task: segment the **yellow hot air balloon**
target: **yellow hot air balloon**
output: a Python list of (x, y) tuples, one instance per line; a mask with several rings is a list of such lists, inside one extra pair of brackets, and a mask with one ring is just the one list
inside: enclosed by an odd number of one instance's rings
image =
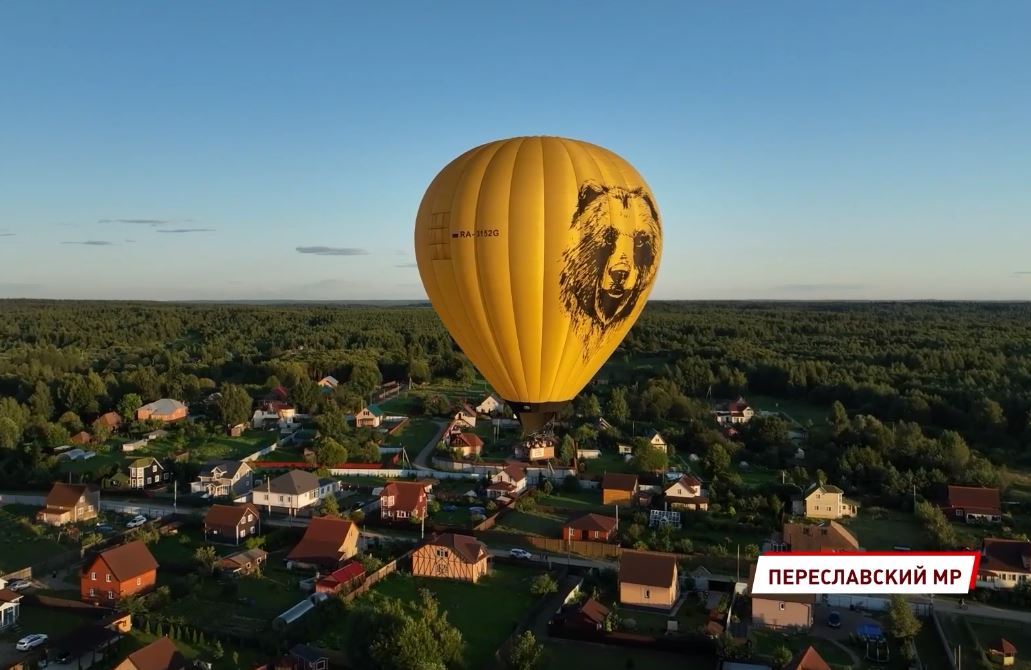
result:
[(660, 216), (650, 188), (630, 164), (607, 149), (581, 141), (555, 137), (521, 137), (489, 143), (470, 150), (449, 163), (430, 184), (422, 200), (415, 224), (415, 251), (421, 278), (434, 309), (465, 354), (519, 417), (526, 433), (540, 429), (593, 378), (639, 317), (655, 280), (662, 244)]

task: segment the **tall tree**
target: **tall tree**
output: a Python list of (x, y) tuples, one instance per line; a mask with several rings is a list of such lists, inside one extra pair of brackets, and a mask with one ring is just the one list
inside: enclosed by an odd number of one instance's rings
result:
[(349, 380), (350, 385), (364, 398), (368, 398), (369, 394), (378, 386), (382, 383), (382, 376), (378, 367), (375, 363), (365, 361), (361, 361), (354, 364)]
[(46, 383), (40, 381), (35, 384), (33, 393), (29, 399), (29, 404), (33, 415), (49, 421), (53, 417), (54, 409), (54, 404), (52, 394), (49, 387)]
[(251, 415), (252, 399), (243, 387), (233, 384), (225, 384), (222, 388), (217, 404), (219, 419), (223, 425), (231, 426), (246, 422)]
[(895, 638), (904, 639), (913, 639), (918, 633), (922, 625), (914, 614), (910, 604), (902, 595), (896, 594), (891, 597), (887, 620), (889, 633)]
[(315, 449), (317, 464), (325, 466), (335, 466), (346, 462), (348, 457), (348, 450), (339, 442), (335, 438), (328, 437), (320, 437), (317, 445)]
[(140, 395), (133, 393), (128, 393), (122, 397), (118, 404), (118, 412), (126, 422), (135, 420), (137, 410), (143, 405)]
[(612, 391), (611, 395), (606, 406), (606, 411), (607, 419), (618, 424), (623, 424), (630, 420), (630, 408), (626, 389), (622, 387), (615, 387)]
[(541, 666), (543, 659), (543, 646), (538, 643), (531, 630), (527, 630), (520, 635), (512, 646), (507, 657), (507, 667), (511, 670), (535, 670)]

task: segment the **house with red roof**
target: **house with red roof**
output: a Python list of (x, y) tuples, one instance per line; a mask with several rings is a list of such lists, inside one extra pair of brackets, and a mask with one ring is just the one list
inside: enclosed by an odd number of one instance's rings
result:
[(379, 494), (380, 516), (382, 520), (407, 520), (413, 518), (425, 518), (427, 514), (428, 502), (428, 492), (431, 485), (425, 482), (414, 482), (392, 481), (385, 485)]
[(1001, 523), (1001, 504), (999, 488), (989, 487), (955, 486), (949, 485), (947, 489), (946, 497), (940, 506), (943, 512), (948, 519), (963, 520), (968, 523), (976, 522)]
[(611, 542), (614, 538), (618, 523), (617, 518), (600, 515), (595, 513), (588, 513), (567, 521), (562, 530), (562, 538), (566, 540), (601, 542)]
[(503, 496), (515, 497), (526, 489), (528, 483), (525, 468), (517, 464), (510, 464), (502, 470), (494, 474), (491, 482), (487, 487), (487, 492), (488, 498), (497, 498)]
[(158, 564), (144, 542), (137, 540), (105, 550), (84, 564), (80, 580), (80, 594), (83, 601), (95, 604), (113, 603), (125, 597), (151, 591), (155, 587)]
[(665, 500), (670, 510), (708, 510), (709, 499), (703, 494), (701, 481), (692, 475), (686, 474), (664, 489)]
[(358, 550), (359, 533), (357, 525), (348, 520), (328, 516), (312, 518), (301, 540), (287, 555), (287, 563), (302, 566), (312, 566), (324, 569), (336, 569), (349, 559), (356, 555)]
[(484, 445), (483, 441), (476, 433), (462, 432), (451, 433), (448, 438), (448, 442), (451, 449), (458, 455), (464, 458), (481, 455)]
[(336, 570), (318, 579), (315, 583), (315, 593), (321, 593), (334, 594), (344, 590), (350, 591), (364, 579), (366, 573), (361, 563), (351, 560)]
[(1031, 541), (994, 538), (983, 538), (982, 543), (981, 559), (976, 586), (994, 589), (1012, 589), (1020, 584), (1031, 582)]
[(799, 653), (785, 666), (784, 670), (831, 670), (830, 666), (820, 655), (811, 644), (808, 648)]

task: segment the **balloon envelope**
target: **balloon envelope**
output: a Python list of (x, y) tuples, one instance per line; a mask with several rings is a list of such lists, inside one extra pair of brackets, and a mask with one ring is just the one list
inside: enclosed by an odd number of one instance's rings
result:
[(662, 241), (660, 214), (650, 188), (630, 164), (612, 152), (589, 143), (557, 137), (521, 137), (484, 144), (456, 158), (437, 175), (423, 197), (415, 224), (415, 251), (421, 278), (432, 305), (460, 347), (489, 383), (518, 414), (527, 432), (540, 427), (591, 380), (628, 332), (645, 305), (659, 265)]

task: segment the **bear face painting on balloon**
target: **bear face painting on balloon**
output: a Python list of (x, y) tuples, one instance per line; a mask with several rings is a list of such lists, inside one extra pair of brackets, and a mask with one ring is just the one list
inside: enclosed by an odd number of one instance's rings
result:
[(584, 358), (588, 356), (610, 327), (625, 320), (633, 314), (642, 296), (646, 294), (655, 276), (661, 236), (660, 218), (651, 196), (641, 187), (631, 189), (616, 185), (604, 185), (588, 180), (581, 185), (576, 208), (570, 225), (573, 234), (570, 244), (562, 255), (563, 268), (560, 278), (563, 305), (584, 345)]

